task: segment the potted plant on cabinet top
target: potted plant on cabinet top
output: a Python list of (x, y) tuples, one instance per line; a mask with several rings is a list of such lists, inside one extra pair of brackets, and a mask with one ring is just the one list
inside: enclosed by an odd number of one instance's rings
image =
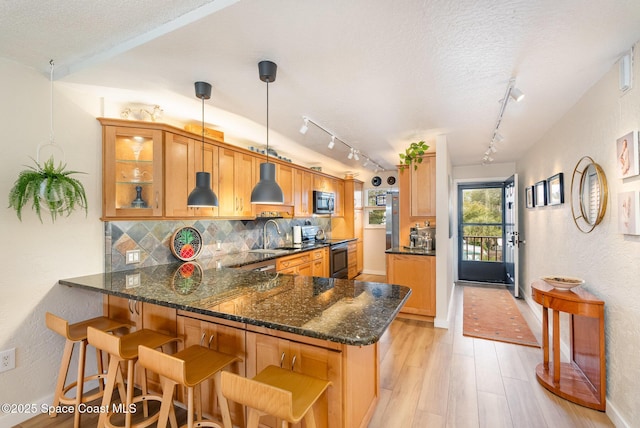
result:
[(52, 157), (41, 165), (35, 160), (36, 167), (28, 166), (26, 170), (21, 171), (9, 194), (9, 206), (14, 208), (20, 221), (23, 207), (32, 199), (32, 207), (42, 223), (41, 212), (43, 208), (49, 211), (53, 222), (59, 214), (68, 216), (77, 208), (83, 208), (86, 216), (88, 212), (87, 201), (85, 191), (81, 182), (70, 175), (83, 172), (73, 171), (65, 171), (66, 165), (61, 163), (56, 167)]
[(400, 168), (401, 170), (412, 165), (413, 163), (414, 169), (417, 169), (419, 163), (422, 163), (423, 159), (422, 157), (428, 149), (430, 147), (423, 140), (418, 142), (412, 142), (409, 146), (405, 151), (405, 153), (399, 153), (400, 161)]

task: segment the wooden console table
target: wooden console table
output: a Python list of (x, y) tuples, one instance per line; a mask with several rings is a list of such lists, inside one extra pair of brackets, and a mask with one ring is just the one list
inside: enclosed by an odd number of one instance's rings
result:
[[(536, 367), (536, 376), (540, 384), (557, 395), (580, 405), (602, 411), (606, 410), (606, 379), (604, 317), (604, 301), (579, 287), (566, 291), (557, 289), (542, 281), (538, 281), (532, 284), (532, 299), (543, 307), (542, 333), (544, 361)], [(566, 363), (560, 361), (560, 312), (569, 313), (570, 342), (571, 348), (570, 362)], [(553, 323), (553, 368), (549, 364), (549, 320), (548, 309), (552, 309)]]

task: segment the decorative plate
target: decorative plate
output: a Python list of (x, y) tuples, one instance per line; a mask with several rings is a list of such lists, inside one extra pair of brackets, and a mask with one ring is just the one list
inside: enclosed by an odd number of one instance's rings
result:
[(175, 292), (180, 295), (186, 295), (190, 294), (198, 288), (201, 284), (203, 275), (201, 266), (196, 262), (185, 262), (175, 270), (171, 283), (172, 287)]
[(374, 176), (371, 181), (372, 185), (377, 187), (378, 186), (383, 182), (379, 176)]
[(396, 182), (396, 178), (393, 176), (389, 176), (387, 179), (387, 184), (390, 185), (394, 185)]
[(192, 227), (182, 227), (175, 232), (171, 238), (170, 245), (171, 250), (174, 256), (180, 260), (185, 261), (189, 261), (195, 259), (200, 254), (203, 245), (202, 241), (202, 237), (199, 231)]
[(546, 276), (541, 279), (546, 282), (550, 285), (559, 290), (569, 290), (580, 285), (584, 284), (584, 280), (579, 278), (570, 277), (552, 276)]

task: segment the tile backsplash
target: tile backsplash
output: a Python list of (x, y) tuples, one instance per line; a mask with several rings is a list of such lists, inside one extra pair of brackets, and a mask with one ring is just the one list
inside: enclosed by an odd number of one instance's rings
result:
[[(105, 222), (105, 272), (126, 270), (178, 261), (171, 252), (169, 245), (170, 240), (177, 229), (187, 226), (193, 227), (201, 233), (203, 241), (203, 250), (197, 259), (218, 258), (230, 253), (242, 252), (262, 247), (262, 231), (267, 218), (254, 220), (208, 220), (116, 221)], [(293, 225), (304, 225), (306, 220), (324, 229), (327, 233), (330, 232), (330, 219), (325, 217), (309, 219), (276, 219), (282, 234), (278, 234), (275, 227), (268, 227), (267, 232), (270, 247), (283, 246), (291, 243)], [(125, 264), (125, 257), (128, 250), (140, 250), (140, 264)]]

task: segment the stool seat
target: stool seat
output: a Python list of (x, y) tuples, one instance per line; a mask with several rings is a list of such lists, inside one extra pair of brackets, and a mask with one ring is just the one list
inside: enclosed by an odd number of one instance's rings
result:
[(227, 399), (250, 407), (249, 415), (248, 428), (257, 427), (260, 415), (268, 414), (291, 423), (297, 423), (304, 418), (307, 427), (316, 427), (312, 407), (318, 399), (331, 384), (331, 382), (291, 371), (274, 366), (268, 366), (252, 379), (245, 378), (228, 372), (222, 372), (222, 387), (223, 393)]
[(221, 394), (220, 381), (220, 374), (223, 369), (236, 361), (241, 361), (238, 357), (219, 352), (197, 345), (193, 345), (172, 355), (163, 353), (145, 346), (139, 346), (139, 363), (144, 367), (160, 375), (162, 381), (163, 395), (158, 428), (166, 427), (166, 418), (169, 413), (169, 408), (173, 409), (173, 392), (176, 385), (181, 385), (187, 387), (188, 394), (187, 401), (187, 424), (189, 428), (195, 426), (201, 427), (205, 426), (216, 427), (221, 426), (216, 422), (202, 420), (200, 413), (197, 421), (194, 421), (194, 388), (210, 378), (214, 377), (214, 385), (218, 398), (225, 428), (231, 426), (231, 419), (228, 406), (225, 397)]
[[(123, 336), (118, 336), (101, 331), (89, 326), (87, 332), (88, 342), (98, 349), (105, 351), (110, 354), (110, 360), (106, 385), (101, 408), (108, 409), (113, 391), (117, 383), (121, 382), (120, 362), (127, 362), (127, 376), (125, 408), (137, 402), (144, 402), (144, 417), (148, 416), (147, 400), (159, 400), (158, 396), (147, 394), (146, 375), (142, 379), (142, 394), (134, 398), (134, 372), (135, 364), (138, 359), (138, 347), (142, 345), (152, 348), (158, 348), (169, 343), (179, 340), (179, 338), (147, 329), (142, 329)], [(98, 427), (112, 426), (110, 420), (112, 413), (101, 413), (98, 422)], [(160, 414), (159, 412), (152, 417), (135, 425), (135, 427), (145, 427), (157, 421)], [(126, 412), (125, 417), (125, 428), (131, 428), (131, 412)], [(175, 412), (170, 413), (172, 426), (177, 426)]]
[[(45, 318), (47, 327), (65, 338), (66, 342), (60, 367), (56, 389), (54, 393), (53, 409), (58, 408), (60, 403), (75, 405), (74, 427), (78, 428), (80, 424), (80, 413), (76, 410), (80, 404), (92, 401), (103, 395), (103, 379), (107, 377), (103, 372), (101, 353), (96, 351), (97, 367), (97, 374), (85, 376), (87, 336), (87, 328), (91, 327), (103, 331), (108, 332), (123, 328), (132, 327), (129, 323), (104, 317), (97, 317), (71, 324), (66, 320), (47, 311)], [(75, 343), (79, 344), (78, 372), (76, 381), (65, 385)], [(93, 380), (98, 380), (99, 389), (96, 393), (89, 395), (84, 395), (84, 383)], [(66, 396), (70, 390), (75, 389), (75, 397)], [(51, 417), (57, 416), (57, 412), (52, 412)]]

